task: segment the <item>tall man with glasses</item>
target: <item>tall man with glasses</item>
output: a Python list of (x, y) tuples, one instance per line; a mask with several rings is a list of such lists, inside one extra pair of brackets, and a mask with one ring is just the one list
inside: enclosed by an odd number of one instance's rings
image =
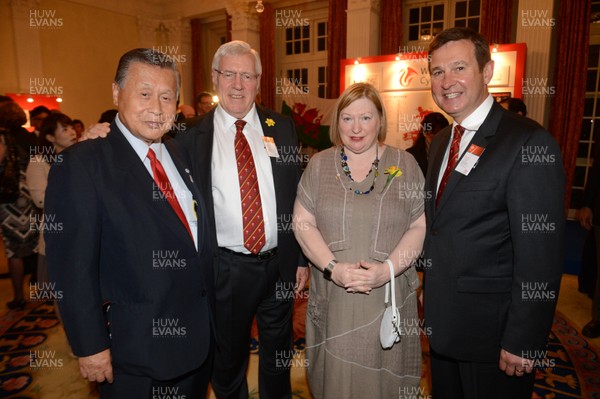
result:
[(292, 356), (292, 323), (294, 282), (298, 292), (304, 288), (308, 274), (301, 253), (290, 227), (294, 201), (300, 174), (299, 160), (290, 160), (289, 154), (298, 154), (298, 144), (292, 120), (265, 108), (255, 105), (255, 98), (259, 92), (262, 67), (258, 53), (243, 41), (232, 41), (221, 46), (214, 55), (212, 79), (219, 98), (219, 105), (207, 114), (194, 128), (179, 134), (177, 138), (189, 151), (193, 160), (193, 174), (198, 177), (201, 189), (212, 194), (207, 196), (210, 217), (215, 219), (217, 252), (216, 279), (217, 347), (212, 379), (212, 386), (218, 398), (248, 398), (246, 377), (249, 355), (250, 328), (255, 314), (259, 331), (259, 388), (261, 398), (291, 398), (290, 360)]

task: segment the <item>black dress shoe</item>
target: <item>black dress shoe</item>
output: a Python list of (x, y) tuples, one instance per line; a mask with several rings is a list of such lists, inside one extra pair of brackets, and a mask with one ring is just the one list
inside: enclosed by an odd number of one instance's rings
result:
[(22, 310), (24, 309), (27, 302), (23, 299), (19, 299), (21, 300), (14, 300), (6, 303), (7, 307), (11, 310), (20, 309), (18, 310)]
[(582, 330), (582, 334), (586, 337), (591, 338), (595, 338), (600, 337), (600, 321), (592, 320), (584, 326)]

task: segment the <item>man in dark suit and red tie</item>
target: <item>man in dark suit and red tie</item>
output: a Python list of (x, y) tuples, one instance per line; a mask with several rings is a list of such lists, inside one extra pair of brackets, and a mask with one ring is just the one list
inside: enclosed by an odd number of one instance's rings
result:
[(426, 190), (431, 193), (426, 199), (427, 233), (424, 246), (424, 256), (430, 266), (425, 268), (424, 291), (425, 322), (429, 329), (433, 394), (436, 399), (531, 398), (535, 368), (546, 355), (545, 348), (555, 309), (563, 266), (564, 204), (564, 174), (559, 147), (549, 133), (536, 122), (506, 111), (494, 101), (488, 90), (494, 67), (488, 44), (480, 34), (465, 28), (452, 28), (436, 35), (429, 48), (432, 95), (437, 105), (454, 118), (454, 123), (436, 136), (431, 145)]
[(217, 50), (212, 63), (212, 79), (219, 98), (219, 105), (212, 110), (193, 128), (176, 136), (195, 159), (193, 173), (199, 180), (200, 186), (212, 192), (207, 201), (210, 217), (216, 219), (216, 238), (219, 247), (216, 280), (217, 343), (212, 380), (212, 388), (218, 398), (248, 398), (248, 390), (246, 377), (249, 355), (249, 341), (251, 324), (255, 314), (259, 332), (259, 389), (261, 398), (291, 398), (291, 392), (289, 360), (292, 356), (292, 319), (294, 282), (297, 291), (303, 290), (308, 274), (302, 255), (291, 229), (291, 218), (300, 172), (300, 159), (291, 160), (283, 154), (299, 154), (293, 120), (255, 104), (255, 98), (259, 92), (262, 67), (259, 54), (243, 41), (233, 41), (224, 44)]
[(80, 370), (83, 377), (100, 383), (101, 398), (119, 399), (169, 397), (201, 398), (206, 396), (212, 362), (214, 292), (212, 230), (203, 196), (194, 183), (187, 156), (174, 141), (161, 139), (174, 123), (180, 82), (177, 66), (169, 57), (151, 49), (134, 49), (121, 57), (113, 86), (113, 100), (119, 112), (111, 126), (108, 138), (80, 143), (61, 153), (62, 160), (51, 169), (46, 196), (45, 218), (60, 228), (46, 234), (47, 252), (50, 275), (63, 297), (59, 304), (68, 338), (74, 353), (79, 357)]

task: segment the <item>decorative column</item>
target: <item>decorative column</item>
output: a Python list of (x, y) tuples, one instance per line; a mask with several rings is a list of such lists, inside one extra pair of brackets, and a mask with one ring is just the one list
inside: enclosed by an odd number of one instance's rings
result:
[(190, 19), (178, 20), (178, 27), (176, 30), (181, 49), (181, 54), (186, 56), (185, 57), (181, 57), (180, 64), (182, 75), (180, 102), (193, 106), (194, 106), (194, 100), (196, 93), (194, 93), (194, 83), (192, 63), (192, 37)]
[(138, 17), (138, 29), (140, 41), (142, 47), (152, 48), (165, 54), (173, 58), (178, 64), (181, 76), (180, 103), (193, 104), (194, 99), (191, 58), (192, 53), (191, 44), (191, 29), (189, 20), (176, 19), (162, 20)]
[[(140, 46), (146, 48), (153, 48), (160, 51), (159, 47), (165, 44), (159, 43), (159, 36), (164, 37), (166, 33), (167, 37), (169, 33), (164, 31), (165, 27), (161, 28), (158, 26), (161, 24), (161, 20), (157, 19), (138, 16), (137, 20), (137, 24)], [(162, 30), (163, 34), (157, 35), (157, 30)]]
[(58, 24), (62, 22), (56, 10), (48, 9), (42, 9), (40, 5), (41, 0), (10, 0), (13, 25), (13, 30), (15, 42), (16, 68), (18, 78), (17, 89), (19, 93), (30, 93), (30, 79), (40, 78), (44, 78), (44, 71), (42, 59), (41, 41), (39, 31), (42, 29), (54, 29), (59, 28)]
[(347, 37), (346, 54), (347, 58), (366, 56), (374, 56), (379, 55), (380, 45), (380, 0), (348, 0), (347, 19)]
[(238, 0), (231, 5), (226, 7), (228, 14), (231, 15), (231, 24), (232, 28), (231, 33), (232, 40), (241, 40), (249, 43), (251, 47), (260, 53), (260, 30), (258, 13), (255, 10), (253, 4), (243, 0)]
[(516, 43), (526, 42), (527, 48), (526, 69), (523, 84), (523, 100), (527, 107), (528, 112), (527, 116), (548, 128), (550, 97), (556, 92), (553, 83), (550, 59), (553, 51), (551, 43), (552, 36), (556, 29), (555, 9), (553, 1), (543, 0), (519, 0), (518, 5), (518, 10), (516, 28)]

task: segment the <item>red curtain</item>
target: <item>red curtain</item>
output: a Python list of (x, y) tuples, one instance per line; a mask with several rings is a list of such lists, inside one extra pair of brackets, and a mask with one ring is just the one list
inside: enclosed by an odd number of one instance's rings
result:
[(340, 91), (340, 60), (346, 58), (346, 34), (347, 18), (346, 13), (348, 0), (329, 0), (328, 25), (328, 36), (327, 41), (328, 51), (327, 98), (335, 98), (339, 97)]
[(560, 145), (567, 179), (565, 205), (568, 210), (570, 201), (572, 181), (575, 168), (583, 115), (586, 87), (591, 11), (591, 0), (582, 0), (578, 1), (561, 1), (557, 21), (557, 52), (555, 64), (555, 95), (551, 98), (550, 117), (550, 130)]
[(481, 11), (481, 27), (480, 31), (490, 44), (495, 43), (502, 44), (511, 43), (511, 28), (513, 13), (513, 0), (482, 0)]
[(402, 33), (403, 29), (402, 18), (402, 0), (387, 0), (381, 2), (381, 6), (380, 47), (380, 55), (394, 54), (398, 53), (399, 49), (402, 45)]
[(260, 26), (260, 55), (262, 66), (261, 89), (261, 96), (262, 104), (272, 109), (275, 109), (275, 52), (274, 35), (275, 23), (272, 5), (269, 3), (263, 3), (264, 7), (263, 13), (259, 14)]
[(202, 25), (200, 19), (191, 19), (192, 50), (192, 54), (191, 56), (192, 60), (193, 92), (194, 98), (188, 100), (188, 104), (194, 106), (195, 96), (205, 90), (206, 90), (205, 81), (205, 68), (202, 47)]
[(232, 28), (232, 17), (226, 12), (225, 11), (226, 17), (226, 42), (228, 42), (232, 41), (232, 32), (231, 34)]

